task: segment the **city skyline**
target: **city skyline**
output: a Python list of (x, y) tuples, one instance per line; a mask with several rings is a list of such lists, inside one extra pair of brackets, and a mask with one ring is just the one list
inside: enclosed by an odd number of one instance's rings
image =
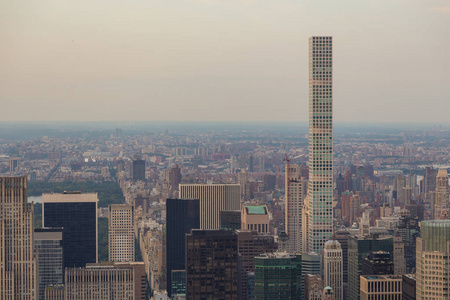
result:
[[(138, 1), (105, 5), (100, 1), (85, 3), (59, 3), (43, 0), (35, 7), (28, 7), (19, 1), (0, 4), (3, 11), (0, 34), (0, 40), (4, 46), (0, 60), (0, 100), (3, 105), (0, 117), (3, 121), (53, 121), (57, 120), (96, 121), (150, 120), (257, 121), (307, 121), (307, 36), (324, 34), (333, 36), (338, 45), (335, 49), (336, 83), (335, 97), (339, 104), (335, 106), (335, 121), (408, 122), (418, 121), (441, 122), (448, 121), (445, 112), (450, 91), (448, 85), (450, 61), (447, 54), (449, 49), (450, 7), (445, 0), (424, 1), (420, 0), (405, 1), (332, 1), (305, 3), (289, 1), (274, 2), (205, 0), (170, 3)], [(20, 116), (11, 112), (21, 110)]]

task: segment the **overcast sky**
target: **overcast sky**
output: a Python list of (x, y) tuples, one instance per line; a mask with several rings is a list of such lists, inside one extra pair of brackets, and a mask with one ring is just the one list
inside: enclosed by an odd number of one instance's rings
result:
[(0, 0), (0, 121), (81, 121), (168, 120), (189, 121), (193, 120), (218, 121), (306, 121), (308, 117), (308, 37), (314, 35), (332, 35), (334, 40), (334, 116), (336, 121), (425, 122), (448, 122), (450, 113), (450, 0), (191, 0), (99, 0), (81, 1), (45, 0)]

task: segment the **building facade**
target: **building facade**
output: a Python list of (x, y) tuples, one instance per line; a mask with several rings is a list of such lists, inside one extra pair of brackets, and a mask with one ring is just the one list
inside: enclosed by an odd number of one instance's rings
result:
[(42, 199), (42, 220), (43, 227), (60, 227), (64, 228), (64, 239), (63, 243), (64, 253), (64, 267), (83, 267), (88, 263), (96, 263), (98, 259), (98, 231), (97, 208), (98, 199), (96, 193), (66, 192), (62, 193), (43, 194)]
[(299, 299), (299, 285), (301, 281), (301, 265), (300, 256), (296, 256), (281, 252), (278, 252), (270, 254), (265, 254), (255, 257), (255, 300), (266, 300), (277, 299), (284, 300)]
[(241, 211), (241, 228), (245, 230), (257, 231), (259, 233), (267, 233), (270, 231), (269, 226), (269, 213), (266, 205), (243, 205)]
[(353, 300), (359, 300), (360, 284), (360, 276), (362, 272), (362, 260), (368, 255), (370, 251), (377, 251), (382, 250), (393, 254), (393, 236), (367, 236), (363, 237), (359, 236), (349, 236), (348, 245), (348, 291), (348, 299)]
[(109, 236), (108, 234), (109, 261), (122, 262), (129, 262), (135, 260), (135, 249), (134, 226), (134, 206), (127, 204), (109, 204), (108, 224)]
[(43, 300), (45, 299), (45, 290), (47, 286), (54, 285), (60, 285), (64, 282), (63, 249), (63, 228), (35, 228), (34, 243), (35, 251), (37, 258), (38, 290), (38, 299)]
[(330, 286), (333, 290), (335, 300), (343, 300), (343, 272), (343, 254), (340, 243), (336, 240), (332, 239), (326, 242), (323, 251), (324, 281), (324, 287)]
[(332, 37), (324, 36), (315, 36), (309, 38), (309, 173), (308, 194), (309, 198), (308, 225), (308, 243), (307, 252), (318, 252), (323, 249), (325, 242), (331, 237), (333, 230), (333, 215), (332, 211), (333, 189), (333, 155), (332, 88)]
[(255, 272), (255, 257), (261, 254), (270, 253), (277, 251), (278, 246), (274, 239), (274, 235), (264, 234), (260, 234), (254, 231), (244, 230), (237, 230), (236, 232), (238, 239), (238, 251), (239, 255), (238, 262), (238, 285), (239, 299), (247, 299), (248, 272), (249, 273)]
[(192, 230), (186, 237), (186, 298), (192, 300), (211, 299), (238, 300), (238, 274), (237, 269), (238, 259), (237, 236), (233, 231), (223, 230)]
[(240, 210), (240, 184), (180, 184), (180, 198), (185, 199), (200, 199), (200, 229), (209, 230), (216, 230), (220, 228), (220, 211), (229, 210)]
[(416, 279), (416, 298), (419, 300), (446, 299), (450, 299), (450, 292), (449, 288), (450, 284), (450, 220), (429, 220), (420, 222), (421, 232), (421, 237), (417, 238), (416, 261), (417, 268)]
[(26, 300), (37, 299), (37, 287), (36, 260), (34, 254), (34, 247), (33, 242), (34, 236), (34, 209), (33, 204), (27, 202), (27, 176), (21, 176), (19, 177), (0, 177), (0, 299), (5, 300), (21, 299)]
[(119, 262), (98, 264), (89, 264), (84, 268), (65, 268), (65, 300), (76, 300), (80, 299), (99, 300), (119, 299), (142, 300), (146, 299), (146, 288), (147, 284), (144, 263), (142, 262), (129, 262), (123, 263)]
[(360, 276), (360, 300), (373, 300), (377, 299), (394, 300), (402, 300), (402, 275), (379, 275), (375, 276)]
[(168, 296), (172, 295), (171, 289), (173, 276), (172, 271), (177, 270), (185, 270), (186, 235), (193, 229), (199, 229), (200, 225), (200, 216), (199, 199), (166, 199), (166, 263), (167, 265), (166, 270), (167, 286)]
[(286, 164), (285, 169), (285, 215), (286, 233), (289, 237), (289, 253), (296, 253), (300, 254), (303, 250), (302, 245), (302, 215), (303, 201), (306, 196), (307, 190), (307, 180), (299, 180), (299, 168), (297, 164)]

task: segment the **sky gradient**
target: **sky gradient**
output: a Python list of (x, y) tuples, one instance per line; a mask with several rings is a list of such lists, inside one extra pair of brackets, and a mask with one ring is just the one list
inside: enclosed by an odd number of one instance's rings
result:
[(334, 44), (334, 117), (336, 121), (363, 122), (447, 122), (450, 109), (450, 0), (331, 0), (300, 1), (284, 0), (116, 0), (68, 1), (42, 0), (0, 0), (0, 121), (157, 121), (306, 121), (308, 117), (308, 37), (314, 35), (332, 35)]

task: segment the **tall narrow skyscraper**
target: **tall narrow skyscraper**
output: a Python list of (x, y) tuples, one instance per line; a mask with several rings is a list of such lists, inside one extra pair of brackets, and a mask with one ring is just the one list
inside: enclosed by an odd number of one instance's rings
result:
[(319, 252), (332, 234), (333, 225), (332, 220), (333, 172), (333, 141), (332, 137), (333, 133), (332, 118), (332, 37), (319, 36), (309, 37), (309, 179), (308, 192), (309, 198), (308, 219), (308, 251)]
[(331, 239), (325, 243), (324, 250), (323, 258), (324, 272), (324, 286), (328, 286), (334, 289), (334, 300), (343, 300), (343, 255), (341, 246), (339, 242), (335, 239)]
[(34, 256), (33, 233), (33, 208), (32, 204), (27, 203), (27, 176), (19, 177), (0, 177), (0, 299), (20, 299), (28, 300), (37, 299), (36, 261)]
[(134, 226), (134, 206), (127, 204), (111, 204), (109, 207), (109, 215), (108, 219), (109, 223), (109, 232), (108, 237), (109, 241), (108, 245), (109, 251), (109, 261), (120, 262), (129, 262), (135, 260), (135, 249)]
[(289, 238), (289, 245), (288, 252), (300, 254), (303, 250), (302, 245), (302, 212), (303, 200), (306, 196), (307, 180), (299, 180), (299, 168), (297, 164), (286, 164), (285, 171), (285, 216), (286, 232)]

